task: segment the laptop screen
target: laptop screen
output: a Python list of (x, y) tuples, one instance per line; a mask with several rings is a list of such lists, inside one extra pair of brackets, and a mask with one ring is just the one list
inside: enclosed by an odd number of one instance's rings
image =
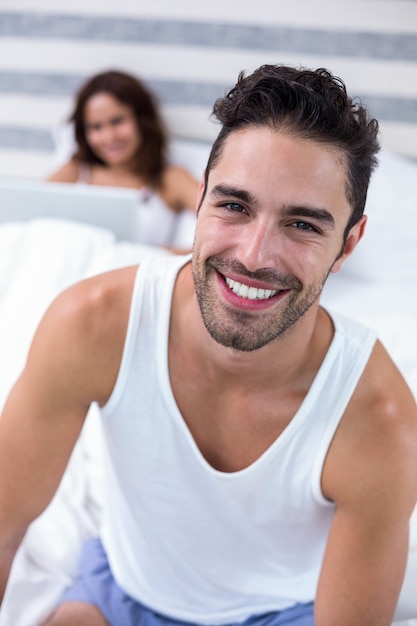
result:
[(55, 183), (22, 179), (0, 178), (0, 223), (22, 221), (27, 221), (32, 219), (50, 217), (56, 219), (63, 219), (86, 223), (113, 231), (117, 240), (136, 242), (140, 241), (138, 210), (139, 212), (138, 195), (135, 190), (110, 187), (89, 186), (61, 183)]

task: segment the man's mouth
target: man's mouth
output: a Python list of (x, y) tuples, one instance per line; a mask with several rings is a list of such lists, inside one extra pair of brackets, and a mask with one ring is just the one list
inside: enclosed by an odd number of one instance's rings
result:
[(226, 283), (233, 292), (240, 297), (245, 298), (251, 300), (265, 300), (270, 298), (280, 292), (276, 290), (258, 288), (246, 285), (225, 276)]

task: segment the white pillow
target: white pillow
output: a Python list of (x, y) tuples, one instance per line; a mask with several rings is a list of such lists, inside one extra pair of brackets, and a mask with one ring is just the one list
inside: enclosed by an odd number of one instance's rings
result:
[(415, 289), (417, 282), (417, 163), (387, 151), (382, 151), (379, 158), (380, 163), (371, 180), (365, 211), (368, 217), (368, 221), (364, 237), (342, 270), (343, 274), (352, 276), (359, 280), (372, 281), (385, 284), (391, 283), (404, 285)]
[(206, 167), (211, 148), (210, 142), (195, 141), (184, 139), (174, 138), (171, 144), (170, 151), (170, 161), (174, 164), (180, 165), (186, 168), (200, 181), (202, 177)]

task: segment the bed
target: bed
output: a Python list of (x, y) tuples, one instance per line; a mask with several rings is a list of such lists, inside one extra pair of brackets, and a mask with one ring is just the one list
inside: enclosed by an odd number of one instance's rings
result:
[[(372, 180), (367, 206), (369, 218), (368, 233), (341, 273), (330, 278), (321, 300), (325, 306), (352, 316), (376, 328), (417, 398), (417, 232), (417, 163), (383, 150), (380, 166)], [(124, 265), (139, 262), (147, 255), (168, 255), (167, 250), (141, 242), (125, 241), (99, 222), (87, 224), (76, 221), (34, 215), (24, 221), (9, 221), (0, 225), (0, 407), (23, 365), (33, 332), (46, 307), (59, 291), (81, 278)], [(93, 405), (58, 492), (49, 507), (31, 526), (16, 558), (0, 614), (0, 626), (34, 626), (47, 615), (64, 588), (70, 584), (75, 574), (80, 545), (83, 539), (96, 533), (100, 525), (102, 482), (100, 459), (100, 444), (96, 409)], [(395, 626), (417, 626), (417, 511), (412, 519), (408, 569), (396, 615)], [(208, 152), (207, 144), (179, 142), (175, 147), (184, 164), (194, 168), (202, 168)], [(187, 236), (192, 240), (193, 225), (188, 224)]]
[[(0, 322), (0, 408), (24, 363), (31, 338), (42, 313), (58, 292), (79, 279), (112, 268), (141, 261), (147, 255), (169, 254), (165, 249), (153, 246), (147, 235), (125, 236), (133, 230), (122, 217), (115, 227), (93, 208), (88, 223), (80, 223), (75, 208), (53, 218), (32, 204), (13, 209), (2, 192), (12, 179), (41, 180), (69, 155), (63, 125), (71, 110), (74, 93), (88, 75), (114, 67), (139, 75), (157, 95), (175, 141), (171, 157), (201, 177), (210, 144), (218, 129), (209, 116), (213, 101), (234, 84), (239, 70), (251, 70), (263, 63), (282, 63), (329, 68), (346, 81), (349, 91), (362, 98), (381, 122), (383, 148), (380, 167), (372, 180), (367, 206), (369, 221), (366, 236), (340, 274), (329, 278), (321, 302), (330, 309), (340, 311), (375, 327), (417, 398), (417, 2), (410, 0), (339, 0), (336, 12), (332, 0), (302, 0), (284, 4), (271, 0), (196, 3), (191, 0), (136, 2), (129, 0), (36, 0), (2, 0), (0, 10)], [(37, 626), (75, 574), (81, 540), (96, 533), (100, 524), (102, 483), (97, 413), (93, 405), (57, 495), (43, 515), (32, 524), (16, 558), (0, 614), (0, 626)], [(408, 568), (395, 619), (395, 626), (417, 626), (417, 511), (412, 518)], [(186, 247), (191, 244), (195, 222), (188, 213), (178, 219), (165, 244)]]

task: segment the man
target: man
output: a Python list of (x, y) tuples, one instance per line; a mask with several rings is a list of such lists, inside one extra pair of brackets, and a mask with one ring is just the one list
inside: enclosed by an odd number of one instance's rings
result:
[(165, 623), (290, 625), (305, 626), (388, 626), (391, 622), (404, 575), (408, 543), (408, 522), (417, 497), (417, 421), (415, 399), (372, 331), (320, 308), (319, 297), (329, 272), (338, 272), (364, 233), (366, 192), (378, 148), (376, 122), (346, 95), (343, 83), (325, 70), (312, 71), (264, 65), (248, 77), (241, 75), (235, 88), (214, 106), (221, 124), (200, 189), (199, 214), (192, 257), (150, 259), (141, 265), (96, 276), (68, 289), (50, 307), (36, 332), (25, 369), (10, 395), (0, 422), (0, 547), (3, 588), (14, 554), (30, 522), (47, 506), (59, 482), (92, 401), (100, 404), (105, 445), (106, 501), (101, 536), (85, 545), (78, 579), (46, 624), (120, 625)]

